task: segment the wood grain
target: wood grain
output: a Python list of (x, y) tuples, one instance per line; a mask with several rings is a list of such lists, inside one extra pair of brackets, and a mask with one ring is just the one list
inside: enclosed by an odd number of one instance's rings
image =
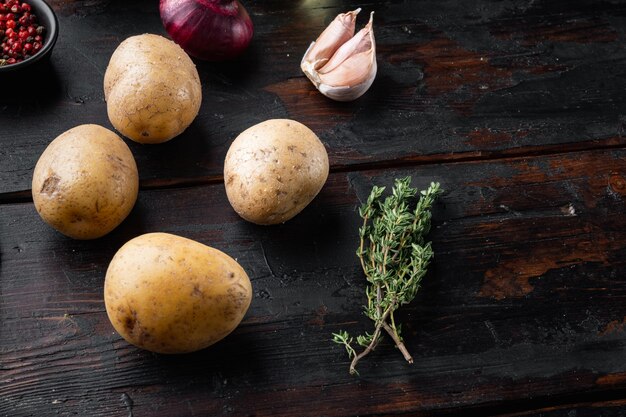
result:
[[(277, 227), (258, 227), (242, 221), (229, 207), (222, 184), (173, 189), (156, 189), (142, 192), (134, 212), (115, 232), (97, 241), (79, 242), (66, 239), (42, 224), (30, 203), (0, 205), (0, 256), (0, 415), (125, 415), (144, 416), (243, 415), (268, 416), (437, 415), (481, 415), (546, 411), (560, 417), (567, 405), (587, 416), (594, 408), (574, 404), (621, 400), (626, 390), (626, 280), (625, 150), (613, 149), (497, 161), (464, 162), (334, 174), (316, 200), (294, 220)], [(243, 324), (223, 342), (196, 354), (181, 356), (154, 355), (129, 346), (112, 330), (101, 303), (103, 278), (110, 258), (126, 240), (150, 230), (175, 233), (212, 245), (237, 258), (252, 278), (255, 297)], [(362, 276), (354, 253), (359, 219), (355, 209), (374, 183), (390, 185), (393, 178), (411, 174), (416, 186), (424, 187), (431, 180), (440, 181), (447, 192), (436, 207), (432, 237), (436, 259), (415, 302), (401, 313), (407, 344), (416, 361), (411, 365), (387, 342), (360, 365), (361, 378), (348, 376), (345, 352), (330, 343), (330, 333), (342, 329), (356, 332), (368, 329), (359, 307), (364, 301)], [(607, 416), (620, 415), (616, 408), (606, 404)]]
[(617, 400), (613, 401), (600, 401), (589, 403), (578, 403), (559, 406), (549, 407), (542, 409), (532, 410), (498, 415), (498, 417), (532, 417), (536, 416), (547, 417), (594, 417), (598, 416), (609, 417), (623, 417), (626, 413), (626, 402), (623, 400)]
[[(425, 0), (414, 2), (375, 1), (362, 6), (375, 11), (379, 72), (373, 87), (364, 97), (352, 103), (335, 103), (321, 96), (300, 72), (299, 61), (307, 47), (336, 14), (355, 7), (351, 2), (336, 0), (301, 2), (278, 0), (246, 3), (257, 28), (251, 48), (239, 61), (224, 64), (198, 63), (204, 97), (201, 113), (185, 134), (160, 147), (131, 144), (143, 182), (175, 181), (192, 183), (221, 175), (224, 156), (231, 141), (247, 127), (269, 118), (292, 118), (311, 126), (327, 146), (333, 168), (378, 167), (405, 161), (435, 161), (452, 156), (497, 158), (502, 154), (528, 155), (556, 147), (562, 151), (583, 147), (623, 146), (626, 78), (626, 54), (624, 40), (626, 5), (620, 2), (522, 1), (507, 3)], [(0, 194), (29, 190), (33, 166), (48, 143), (61, 132), (82, 123), (97, 123), (109, 128), (101, 82), (111, 53), (126, 36), (147, 32), (164, 34), (154, 1), (60, 1), (54, 3), (60, 13), (61, 33), (48, 70), (26, 80), (3, 83), (0, 98)]]

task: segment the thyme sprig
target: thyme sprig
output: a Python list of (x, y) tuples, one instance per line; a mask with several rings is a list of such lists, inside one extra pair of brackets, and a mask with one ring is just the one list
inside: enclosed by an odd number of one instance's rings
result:
[(359, 258), (368, 283), (366, 290), (367, 303), (364, 307), (364, 314), (374, 322), (374, 332), (356, 336), (356, 344), (364, 348), (359, 354), (353, 346), (355, 339), (343, 330), (333, 334), (333, 341), (344, 346), (352, 361), (350, 365), (350, 374), (357, 374), (356, 365), (365, 356), (375, 349), (381, 339), (383, 331), (389, 335), (408, 363), (413, 363), (413, 359), (407, 349), (401, 336), (401, 326), (396, 323), (394, 314), (399, 307), (412, 301), (419, 288), (433, 254), (431, 243), (424, 240), (431, 227), (431, 208), (438, 195), (442, 193), (439, 183), (431, 183), (427, 190), (421, 191), (419, 200), (413, 211), (410, 207), (417, 193), (417, 189), (410, 187), (411, 177), (395, 180), (391, 195), (382, 198), (385, 187), (374, 186), (368, 198), (359, 211), (364, 223), (359, 230), (360, 243), (356, 253)]

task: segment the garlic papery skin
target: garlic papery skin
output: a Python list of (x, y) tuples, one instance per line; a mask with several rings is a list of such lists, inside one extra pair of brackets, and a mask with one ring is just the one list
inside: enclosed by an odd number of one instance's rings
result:
[(301, 62), (301, 69), (323, 95), (337, 101), (352, 101), (363, 95), (371, 86), (377, 73), (376, 50), (373, 28), (373, 11), (367, 25), (354, 36), (356, 15), (360, 12), (360, 8), (354, 11), (338, 15), (325, 31), (310, 45)]

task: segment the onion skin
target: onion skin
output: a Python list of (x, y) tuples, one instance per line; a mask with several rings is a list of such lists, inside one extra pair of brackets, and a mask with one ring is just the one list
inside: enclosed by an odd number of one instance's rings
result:
[(214, 61), (222, 61), (232, 59), (243, 53), (248, 46), (253, 36), (253, 24), (245, 8), (236, 0), (160, 0), (160, 14), (164, 27), (173, 40), (183, 48), (188, 54), (201, 60)]

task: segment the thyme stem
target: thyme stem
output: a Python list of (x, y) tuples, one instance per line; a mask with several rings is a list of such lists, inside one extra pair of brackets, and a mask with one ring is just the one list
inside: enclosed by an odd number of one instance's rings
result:
[(367, 276), (367, 271), (362, 254), (364, 249), (364, 243), (363, 234), (365, 233), (368, 220), (368, 216), (364, 216), (363, 219), (363, 223), (360, 241), (359, 252), (358, 250), (357, 256), (359, 257), (361, 265), (363, 271)]
[(359, 361), (361, 359), (375, 349), (380, 335), (382, 326), (385, 324), (385, 320), (392, 310), (391, 311), (391, 305), (385, 312), (380, 321), (376, 326), (374, 334), (370, 343), (361, 353), (356, 355), (353, 359), (350, 365), (350, 374), (357, 374), (356, 365)]
[(382, 322), (382, 326), (394, 341), (394, 342), (403, 355), (405, 359), (408, 363), (413, 364), (413, 359), (403, 342), (400, 339), (395, 330), (390, 327), (386, 322)]

